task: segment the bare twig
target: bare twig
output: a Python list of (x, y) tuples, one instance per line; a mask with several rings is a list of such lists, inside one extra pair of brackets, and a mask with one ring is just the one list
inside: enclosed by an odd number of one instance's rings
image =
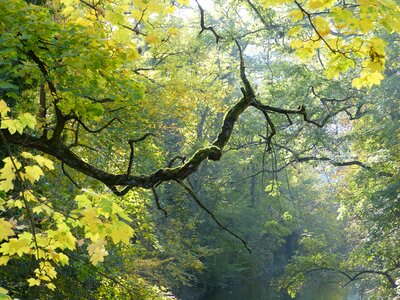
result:
[(156, 190), (154, 186), (152, 189), (152, 190), (155, 200), (157, 208), (163, 212), (166, 218), (167, 217), (168, 217), (167, 211), (161, 207), (160, 200)]
[(241, 241), (242, 243), (249, 253), (253, 252), (252, 251), (249, 247), (246, 241), (221, 223), (217, 218), (214, 213), (209, 210), (202, 202), (198, 197), (196, 193), (194, 192), (192, 188), (185, 184), (180, 180), (176, 180), (176, 182), (182, 186), (191, 196), (198, 205), (207, 213), (220, 228), (227, 232), (234, 237)]
[(80, 189), (82, 189), (82, 187), (74, 180), (72, 178), (67, 171), (66, 171), (64, 162), (62, 162), (61, 165), (62, 170), (65, 176), (72, 182), (74, 186)]
[(204, 31), (210, 31), (214, 35), (216, 39), (216, 43), (218, 44), (219, 40), (222, 39), (223, 39), (215, 30), (212, 26), (205, 26), (205, 23), (204, 10), (197, 0), (196, 0), (200, 13), (200, 22), (201, 30), (199, 33), (200, 36)]

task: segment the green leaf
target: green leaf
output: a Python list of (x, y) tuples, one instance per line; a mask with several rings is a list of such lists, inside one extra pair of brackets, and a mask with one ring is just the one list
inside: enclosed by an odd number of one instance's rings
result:
[(23, 113), (23, 114), (18, 116), (18, 118), (23, 126), (24, 127), (28, 126), (29, 127), (32, 129), (34, 129), (37, 123), (35, 117), (33, 116), (29, 113)]

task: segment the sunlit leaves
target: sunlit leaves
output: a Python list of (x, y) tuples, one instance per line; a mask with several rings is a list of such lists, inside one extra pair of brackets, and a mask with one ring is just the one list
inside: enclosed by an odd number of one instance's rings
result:
[(14, 232), (12, 228), (13, 226), (12, 224), (3, 218), (0, 218), (0, 241), (4, 240), (8, 240), (8, 237), (14, 235)]
[(89, 244), (88, 249), (89, 254), (91, 257), (91, 261), (94, 265), (104, 260), (104, 258), (108, 253), (105, 249), (106, 242), (105, 238), (110, 237), (114, 244), (121, 242), (127, 244), (134, 234), (133, 230), (130, 226), (119, 220), (120, 214), (123, 215), (122, 210), (117, 204), (113, 203), (103, 196), (98, 195), (91, 191), (86, 192), (75, 197), (78, 204), (78, 209), (73, 212), (75, 214), (81, 214), (81, 219), (76, 221), (76, 226), (83, 226), (85, 233), (85, 237), (91, 240), (91, 244)]
[[(39, 232), (31, 233), (26, 231), (14, 237), (13, 224), (3, 218), (0, 219), (1, 239), (5, 241), (0, 246), (0, 263), (5, 264), (14, 256), (33, 255), (39, 262), (40, 267), (34, 271), (35, 276), (28, 280), (29, 286), (44, 285), (51, 289), (55, 288), (51, 281), (57, 276), (55, 265), (66, 265), (70, 262), (68, 256), (61, 251), (66, 250), (75, 250), (77, 246), (83, 247), (86, 239), (88, 243), (87, 249), (91, 262), (95, 265), (103, 261), (108, 252), (106, 248), (108, 238), (115, 244), (121, 243), (128, 244), (134, 233), (131, 227), (119, 219), (119, 212), (125, 219), (129, 219), (120, 207), (103, 196), (97, 194), (92, 191), (88, 191), (77, 196), (76, 200), (79, 207), (67, 215), (53, 210), (46, 199), (38, 199), (29, 190), (21, 193), (22, 198), (34, 205), (32, 212), (44, 218), (51, 218), (51, 222)], [(8, 205), (21, 208), (25, 206), (24, 201), (11, 199), (7, 201)], [(80, 236), (81, 227), (84, 233), (84, 239), (78, 243), (76, 236)], [(17, 200), (21, 204), (16, 204)]]
[(316, 17), (313, 21), (315, 27), (319, 34), (323, 37), (329, 34), (330, 32), (330, 28), (328, 22), (325, 18), (321, 17)]
[(326, 77), (329, 79), (335, 78), (339, 78), (340, 74), (344, 74), (345, 73), (350, 69), (355, 67), (355, 61), (351, 59), (344, 56), (338, 53), (331, 53), (327, 56), (330, 58), (326, 66), (325, 73)]
[(296, 22), (302, 20), (304, 16), (303, 12), (300, 10), (292, 10), (289, 14), (289, 15), (291, 18), (292, 22)]
[(40, 177), (44, 175), (43, 171), (42, 170), (39, 166), (35, 165), (33, 166), (27, 166), (23, 169), (25, 169), (25, 172), (21, 173), (22, 178), (29, 180), (32, 183), (34, 183), (40, 179)]
[[(44, 197), (37, 195), (30, 187), (38, 182), (44, 175), (44, 169), (54, 170), (54, 166), (52, 161), (40, 155), (35, 155), (29, 152), (21, 152), (19, 157), (6, 157), (3, 161), (3, 166), (0, 172), (0, 190), (6, 192), (12, 191), (17, 183), (21, 191), (13, 196), (1, 200), (1, 210), (18, 209), (20, 216), (17, 220), (0, 218), (0, 265), (6, 265), (11, 258), (32, 255), (39, 263), (39, 267), (34, 271), (35, 277), (28, 279), (29, 286), (36, 286), (43, 285), (50, 289), (56, 288), (52, 282), (57, 274), (56, 265), (65, 265), (69, 264), (69, 258), (63, 251), (67, 250), (74, 251), (77, 246), (82, 247), (88, 242), (87, 250), (92, 263), (96, 264), (103, 261), (108, 252), (105, 248), (108, 239), (115, 244), (121, 243), (128, 244), (134, 233), (133, 229), (125, 222), (131, 220), (124, 210), (106, 197), (89, 190), (76, 196), (77, 209), (67, 212), (54, 210), (52, 203)], [(33, 127), (35, 119), (28, 114), (23, 114), (19, 121), (25, 126)], [(44, 221), (40, 230), (33, 230), (37, 225), (34, 219), (33, 214)], [(9, 110), (7, 105), (2, 102), (2, 124)], [(77, 241), (78, 236), (82, 242)]]
[(17, 133), (22, 134), (24, 129), (27, 127), (34, 129), (36, 124), (36, 119), (29, 113), (24, 113), (19, 115), (17, 119), (14, 119), (7, 116), (8, 112), (10, 112), (10, 110), (4, 100), (0, 100), (0, 129), (8, 129), (8, 131), (12, 134)]
[(114, 244), (117, 244), (121, 242), (125, 244), (128, 244), (130, 239), (133, 237), (134, 232), (132, 228), (123, 222), (121, 221), (116, 220), (109, 230), (110, 230), (109, 236), (110, 236)]
[(29, 113), (24, 113), (20, 115), (19, 114), (18, 119), (21, 123), (23, 128), (28, 127), (29, 127), (32, 129), (34, 129), (36, 124), (36, 120), (34, 116), (33, 116)]
[(31, 153), (27, 152), (23, 152), (22, 151), (21, 156), (25, 158), (34, 160), (40, 167), (45, 167), (50, 170), (54, 170), (54, 165), (52, 161), (40, 155), (32, 155)]
[(105, 249), (106, 241), (101, 239), (99, 239), (92, 243), (88, 246), (88, 252), (90, 256), (90, 260), (93, 265), (97, 265), (99, 262), (103, 262), (104, 261), (104, 257), (108, 255), (108, 251)]
[(335, 0), (311, 0), (307, 1), (307, 7), (308, 7), (314, 10), (322, 10), (326, 8), (331, 6), (334, 1)]
[(378, 72), (372, 72), (364, 71), (359, 75), (362, 75), (358, 78), (356, 78), (352, 80), (352, 86), (358, 89), (360, 89), (365, 86), (370, 87), (374, 85), (379, 85), (380, 83), (384, 78), (382, 74)]
[[(383, 78), (385, 51), (385, 44), (372, 36), (375, 31), (383, 27), (389, 32), (400, 32), (400, 8), (392, 1), (359, 1), (359, 6), (351, 8), (342, 6), (338, 1), (324, 0), (311, 0), (303, 4), (296, 4), (301, 6), (302, 10), (297, 7), (290, 10), (288, 14), (294, 23), (301, 21), (304, 26), (301, 30), (297, 26), (288, 31), (288, 35), (292, 37), (291, 46), (296, 49), (296, 53), (303, 59), (309, 59), (317, 55), (327, 63), (329, 68), (326, 72), (329, 78), (335, 78), (348, 72), (359, 64), (363, 65), (363, 70), (358, 69), (359, 77), (353, 80), (353, 87), (360, 89), (364, 87), (370, 88), (374, 85), (379, 85)], [(332, 53), (344, 56), (340, 59)], [(389, 26), (387, 19), (392, 20)], [(307, 14), (307, 18), (302, 17)]]
[(0, 100), (0, 115), (1, 117), (5, 117), (10, 110), (10, 109), (4, 100)]
[(0, 287), (0, 300), (10, 300), (13, 299), (6, 294), (8, 294), (8, 290), (4, 289), (5, 288)]

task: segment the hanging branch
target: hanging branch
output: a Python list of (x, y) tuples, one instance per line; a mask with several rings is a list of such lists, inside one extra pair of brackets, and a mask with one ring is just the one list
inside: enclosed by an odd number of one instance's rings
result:
[(70, 180), (73, 185), (79, 189), (82, 189), (82, 187), (74, 180), (73, 179), (66, 170), (65, 167), (64, 161), (63, 163), (62, 161), (61, 166), (62, 170), (65, 176)]
[[(255, 102), (251, 104), (253, 106), (262, 112), (271, 112), (283, 114), (288, 118), (289, 115), (299, 115), (303, 116), (303, 120), (308, 123), (310, 123), (320, 128), (324, 126), (326, 121), (319, 123), (315, 121), (310, 119), (307, 113), (305, 105), (303, 105), (299, 106), (298, 110), (288, 109), (284, 109), (268, 105), (264, 105), (262, 104), (258, 101), (253, 101)], [(291, 120), (288, 122), (291, 123)]]
[(192, 188), (185, 184), (180, 180), (176, 180), (176, 182), (182, 186), (191, 196), (194, 200), (199, 206), (202, 209), (208, 214), (219, 227), (237, 239), (240, 240), (249, 253), (252, 253), (252, 251), (249, 247), (246, 241), (231, 230), (222, 224), (221, 223), (217, 218), (214, 213), (209, 210), (202, 202)]
[[(383, 271), (377, 270), (352, 270), (344, 271), (336, 268), (330, 267), (318, 267), (310, 269), (304, 271), (300, 271), (295, 274), (293, 274), (294, 276), (300, 273), (304, 273), (305, 275), (317, 272), (326, 271), (339, 273), (340, 274), (347, 278), (348, 281), (341, 286), (344, 287), (350, 283), (354, 281), (363, 278), (360, 276), (367, 274), (372, 274), (384, 276), (390, 284), (392, 288), (398, 287), (395, 281), (389, 272), (399, 269), (400, 266), (396, 266), (394, 267)], [(285, 287), (286, 290), (296, 281), (292, 279)], [(354, 275), (350, 274), (354, 272)]]
[(66, 252), (63, 253), (73, 260), (85, 266), (89, 266), (92, 270), (100, 275), (105, 278), (111, 281), (125, 289), (131, 299), (137, 299), (133, 296), (132, 292), (132, 288), (128, 286), (120, 280), (117, 278), (109, 275), (101, 270), (95, 266), (91, 264), (89, 264), (70, 254)]
[(163, 212), (166, 218), (167, 217), (168, 217), (167, 211), (161, 207), (159, 197), (155, 188), (154, 186), (152, 189), (152, 190), (155, 200), (157, 208)]
[(128, 141), (130, 148), (130, 156), (128, 165), (127, 176), (130, 176), (133, 163), (134, 155), (134, 150), (133, 143), (136, 143), (145, 140), (147, 137), (152, 136), (156, 136), (152, 133), (146, 133), (141, 137), (137, 139), (132, 139)]
[(120, 122), (122, 125), (122, 121), (117, 117), (115, 117), (113, 118), (103, 126), (98, 129), (93, 130), (89, 128), (84, 124), (80, 118), (74, 118), (87, 132), (94, 133), (98, 133), (105, 129), (109, 126), (116, 120)]
[(277, 26), (273, 26), (269, 24), (268, 24), (262, 15), (259, 10), (250, 0), (246, 0), (246, 1), (249, 5), (253, 11), (254, 11), (265, 27), (267, 29), (272, 29), (276, 27)]

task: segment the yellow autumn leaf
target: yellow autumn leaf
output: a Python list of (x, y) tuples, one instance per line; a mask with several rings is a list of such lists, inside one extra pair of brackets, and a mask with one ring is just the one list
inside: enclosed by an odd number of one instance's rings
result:
[(21, 165), (15, 158), (11, 159), (12, 158), (8, 157), (4, 159), (3, 158), (4, 165), (2, 169), (0, 171), (0, 190), (2, 190), (6, 192), (14, 188), (13, 182), (16, 177), (14, 163), (18, 169), (22, 166)]
[(370, 87), (373, 85), (380, 85), (381, 80), (385, 79), (384, 78), (384, 76), (379, 72), (373, 72), (372, 74), (371, 72), (369, 76), (367, 76), (367, 81)]
[(152, 32), (152, 33), (147, 34), (147, 35), (145, 39), (146, 42), (150, 44), (154, 44), (160, 41), (160, 38), (157, 33)]
[(37, 285), (35, 286), (40, 286), (41, 281), (39, 279), (35, 278), (30, 278), (26, 281), (28, 282), (30, 287), (34, 286)]
[(54, 242), (54, 246), (61, 249), (65, 249), (66, 248), (70, 250), (74, 250), (75, 248), (76, 239), (72, 234), (69, 229), (63, 230), (59, 230), (61, 229), (55, 230), (49, 230), (47, 231), (48, 237), (52, 239)]
[(69, 261), (69, 257), (66, 255), (62, 253), (60, 253), (58, 254), (58, 258), (57, 260), (60, 264), (64, 266), (67, 265), (68, 265)]
[(313, 19), (313, 23), (315, 27), (319, 34), (323, 37), (329, 34), (330, 32), (330, 28), (328, 23), (326, 19), (322, 17), (317, 17)]
[(381, 73), (377, 72), (369, 72), (363, 71), (360, 75), (360, 77), (358, 78), (353, 79), (352, 83), (352, 87), (354, 87), (358, 89), (360, 89), (363, 87), (371, 87), (374, 85), (380, 85), (381, 80), (385, 79), (384, 78), (384, 77)]
[(34, 155), (28, 152), (23, 152), (22, 151), (21, 156), (27, 159), (31, 159), (36, 161), (40, 167), (45, 167), (49, 169), (50, 170), (54, 170), (54, 165), (52, 161), (40, 155), (38, 155), (34, 156)]
[(374, 30), (374, 26), (373, 22), (369, 19), (367, 18), (365, 18), (359, 21), (359, 26), (362, 33), (368, 33), (370, 31)]
[(8, 129), (8, 130), (11, 134), (15, 134), (13, 133), (17, 132), (21, 134), (23, 133), (24, 126), (23, 125), (19, 120), (15, 120), (7, 118), (1, 121), (1, 129)]
[(93, 265), (97, 265), (99, 263), (97, 262), (102, 262), (104, 261), (104, 257), (108, 255), (108, 251), (105, 249), (106, 241), (100, 239), (95, 242), (89, 245), (88, 248), (88, 252), (90, 256), (90, 260)]
[(4, 100), (0, 100), (0, 116), (6, 116), (9, 111), (10, 113), (10, 109)]
[(332, 4), (333, 0), (309, 0), (307, 3), (307, 7), (308, 7), (314, 10), (321, 10), (328, 7)]
[(17, 238), (12, 238), (7, 242), (2, 244), (0, 249), (0, 253), (2, 253), (6, 255), (11, 255), (9, 256), (16, 254), (21, 257), (24, 253), (29, 253), (31, 249), (29, 245), (30, 245), (31, 240), (23, 239), (25, 238), (21, 238), (15, 239)]
[(296, 26), (292, 28), (287, 32), (287, 36), (291, 36), (290, 37), (294, 36), (301, 30), (302, 26)]
[(290, 46), (294, 49), (297, 49), (301, 47), (302, 47), (303, 43), (301, 40), (293, 40), (290, 42)]
[(12, 224), (3, 218), (0, 218), (0, 241), (4, 240), (8, 240), (9, 236), (13, 236), (14, 235), (14, 231), (12, 229)]
[(15, 179), (15, 177), (11, 178), (8, 179), (10, 180), (0, 180), (0, 190), (3, 191), (7, 192), (13, 189), (14, 187), (13, 183), (13, 179)]
[(130, 240), (133, 236), (134, 232), (132, 228), (123, 222), (118, 220), (114, 222), (110, 228), (110, 234), (109, 234), (112, 239), (114, 244), (121, 242), (125, 244), (128, 244)]
[(54, 170), (54, 165), (52, 161), (42, 156), (38, 155), (37, 154), (34, 158), (40, 167), (45, 167), (50, 170)]
[(47, 283), (46, 285), (47, 289), (48, 287), (49, 289), (54, 291), (56, 288), (56, 286), (52, 283)]
[(304, 16), (303, 12), (300, 10), (292, 10), (289, 14), (289, 15), (291, 18), (292, 22), (296, 22), (302, 20)]
[(142, 19), (142, 21), (145, 16), (145, 12), (144, 12), (141, 10), (136, 8), (131, 10), (131, 17), (135, 19), (135, 21), (139, 21), (141, 19)]
[(97, 231), (97, 222), (98, 224), (97, 212), (95, 208), (89, 207), (90, 208), (86, 208), (82, 213), (82, 223), (92, 231)]
[(349, 9), (343, 8), (335, 7), (331, 9), (331, 13), (330, 14), (332, 17), (334, 21), (335, 25), (338, 29), (341, 29), (346, 27), (352, 22), (353, 18), (353, 13)]
[(384, 64), (382, 61), (367, 61), (366, 67), (372, 71), (373, 72), (381, 72), (385, 69)]
[(0, 257), (0, 266), (4, 265), (8, 265), (7, 264), (10, 258), (9, 256), (3, 256), (5, 255), (1, 256)]
[(20, 175), (25, 179), (29, 180), (32, 184), (33, 183), (39, 180), (41, 176), (45, 175), (44, 174), (42, 170), (39, 166), (35, 165), (31, 166), (24, 166), (25, 172)]
[(37, 202), (37, 199), (30, 190), (26, 190), (21, 193), (21, 195), (22, 197), (29, 202)]

